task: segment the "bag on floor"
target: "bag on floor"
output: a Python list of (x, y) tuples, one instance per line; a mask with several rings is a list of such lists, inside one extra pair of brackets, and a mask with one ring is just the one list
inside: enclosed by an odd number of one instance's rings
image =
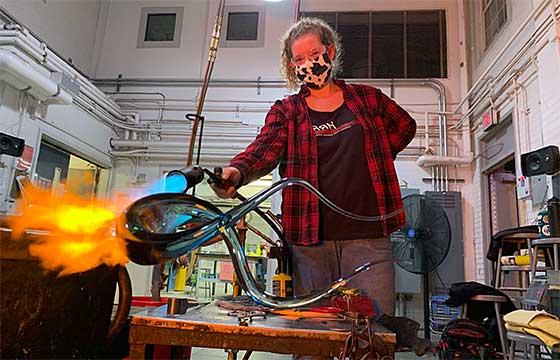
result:
[(492, 359), (496, 358), (496, 353), (495, 348), (492, 344), (488, 331), (478, 323), (474, 321), (466, 319), (457, 319), (449, 322), (443, 330), (441, 339), (437, 347), (438, 359)]

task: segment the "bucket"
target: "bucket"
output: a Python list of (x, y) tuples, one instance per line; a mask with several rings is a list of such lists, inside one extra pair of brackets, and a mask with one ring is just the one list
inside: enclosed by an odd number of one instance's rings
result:
[[(124, 267), (109, 267), (104, 265), (82, 273), (61, 277), (41, 267), (37, 259), (32, 258), (28, 251), (29, 239), (33, 231), (26, 232), (23, 239), (13, 239), (4, 218), (0, 218), (0, 306), (0, 358), (88, 358), (111, 357), (110, 345), (113, 339), (127, 323), (130, 306), (130, 279)], [(117, 282), (119, 286), (119, 306), (111, 322), (111, 317)]]

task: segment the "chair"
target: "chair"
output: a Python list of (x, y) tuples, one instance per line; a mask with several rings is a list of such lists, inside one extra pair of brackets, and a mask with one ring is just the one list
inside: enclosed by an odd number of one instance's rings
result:
[[(515, 360), (515, 352), (517, 343), (523, 344), (523, 359), (527, 359), (536, 360), (537, 358), (541, 359), (541, 347), (546, 347), (546, 345), (539, 339), (533, 335), (520, 333), (519, 332), (507, 331), (507, 338), (510, 342), (508, 360)], [(529, 346), (530, 357), (527, 356), (527, 347)]]
[[(493, 303), (493, 305), (497, 321), (499, 334), (503, 357), (507, 360), (507, 344), (506, 331), (503, 319), (500, 310), (503, 303), (507, 302), (506, 296), (496, 295), (476, 295), (470, 298), (469, 302), (474, 301)], [(462, 312), (462, 318), (466, 318), (467, 314), (467, 310), (468, 302), (463, 305)]]
[(212, 288), (212, 281), (216, 278), (212, 268), (199, 268), (197, 274), (197, 279), (195, 295), (196, 298), (199, 298), (198, 293), (199, 290), (204, 290), (204, 299), (209, 299), (213, 297)]
[[(533, 282), (536, 275), (536, 271), (539, 271), (551, 269), (556, 271), (560, 270), (560, 259), (559, 254), (560, 238), (557, 237), (553, 238), (543, 238), (532, 240), (531, 244), (533, 251), (534, 256), (532, 257), (531, 268), (531, 278)], [(537, 268), (538, 254), (540, 249), (545, 250), (551, 267)], [(549, 252), (552, 248), (552, 254)]]
[[(519, 251), (523, 249), (528, 249), (529, 257), (529, 263), (533, 264), (532, 241), (539, 238), (539, 234), (523, 230), (528, 227), (520, 228), (521, 232), (511, 232), (517, 229), (510, 229), (497, 233), (492, 237), (499, 239), (501, 244), (498, 251), (497, 262), (495, 277), (495, 288), (502, 291), (514, 291), (519, 292), (521, 296), (528, 288), (530, 281), (530, 276), (532, 269), (532, 265), (501, 265), (501, 257), (507, 252)], [(516, 286), (505, 286), (505, 276), (507, 272), (513, 272), (517, 274), (516, 282)]]

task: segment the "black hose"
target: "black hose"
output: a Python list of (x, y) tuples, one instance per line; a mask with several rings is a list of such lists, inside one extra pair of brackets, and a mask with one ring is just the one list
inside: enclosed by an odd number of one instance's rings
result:
[(131, 308), (132, 295), (131, 282), (128, 272), (125, 266), (119, 265), (117, 268), (117, 281), (119, 292), (119, 301), (116, 313), (111, 322), (108, 333), (107, 338), (108, 343), (111, 343), (114, 338), (118, 335), (126, 324), (128, 320), (129, 313)]

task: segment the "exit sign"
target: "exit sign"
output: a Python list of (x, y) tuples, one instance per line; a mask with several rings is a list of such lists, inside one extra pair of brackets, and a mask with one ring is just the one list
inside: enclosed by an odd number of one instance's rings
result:
[(482, 127), (484, 131), (486, 131), (493, 127), (494, 125), (498, 124), (499, 120), (499, 112), (493, 109), (490, 109), (490, 110), (484, 113), (482, 121)]

